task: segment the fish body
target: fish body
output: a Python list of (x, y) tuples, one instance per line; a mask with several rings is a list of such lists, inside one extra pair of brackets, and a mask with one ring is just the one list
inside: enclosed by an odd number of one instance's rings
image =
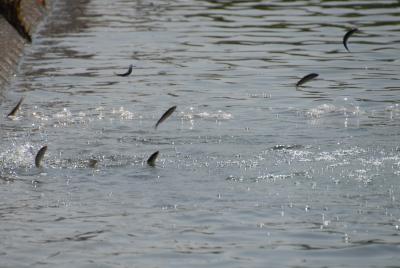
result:
[(47, 146), (43, 146), (38, 152), (36, 155), (35, 160), (35, 165), (37, 168), (41, 167), (41, 162), (46, 152), (47, 148)]
[(302, 78), (297, 82), (296, 87), (298, 87), (311, 80), (319, 76), (318, 75), (317, 73), (311, 73), (307, 75)]
[(154, 167), (155, 166), (155, 162), (159, 154), (159, 151), (154, 152), (149, 158), (148, 157), (147, 164), (152, 167)]
[(133, 67), (133, 65), (131, 64), (126, 72), (121, 74), (115, 73), (118, 77), (119, 76), (123, 77), (128, 76), (132, 73)]
[(354, 34), (354, 33), (360, 31), (356, 28), (354, 28), (350, 30), (344, 35), (343, 40), (343, 44), (347, 51), (350, 52), (349, 48), (348, 50), (347, 42), (350, 36)]
[(17, 104), (7, 116), (9, 117), (11, 116), (15, 116), (15, 115), (19, 109), (23, 101), (24, 97), (21, 97), (18, 103)]
[(88, 163), (88, 167), (93, 168), (95, 168), (98, 162), (96, 159), (89, 159)]
[(279, 144), (274, 146), (273, 145), (272, 150), (294, 150), (303, 148), (303, 146), (298, 144), (288, 145)]
[(174, 107), (169, 108), (161, 117), (157, 122), (155, 126), (156, 129), (160, 123), (161, 124), (164, 121), (176, 110), (177, 106), (172, 106)]

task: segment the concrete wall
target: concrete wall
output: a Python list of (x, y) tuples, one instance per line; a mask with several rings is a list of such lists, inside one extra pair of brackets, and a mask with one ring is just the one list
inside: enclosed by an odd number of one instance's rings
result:
[(30, 44), (39, 23), (43, 20), (51, 5), (50, 0), (0, 0), (0, 91), (3, 91), (6, 86), (17, 70), (18, 64), (23, 52), (25, 46)]

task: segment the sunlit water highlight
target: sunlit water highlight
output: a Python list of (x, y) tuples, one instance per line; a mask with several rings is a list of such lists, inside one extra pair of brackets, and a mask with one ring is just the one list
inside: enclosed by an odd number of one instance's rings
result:
[[(273, 1), (152, 1), (60, 0), (55, 2), (55, 11), (44, 24), (26, 55), (16, 80), (2, 98), (0, 126), (0, 258), (2, 267), (311, 267), (394, 267), (400, 263), (400, 145), (399, 44), (400, 14), (399, 1)], [(342, 36), (352, 26), (362, 30), (349, 39), (349, 54), (342, 45)], [(49, 146), (41, 169), (34, 166), (34, 156), (43, 145)], [(155, 130), (154, 125), (162, 114), (174, 104), (178, 109)], [(17, 116), (11, 119), (5, 117), (23, 94), (25, 99)], [(320, 75), (296, 90), (295, 84), (302, 76), (313, 72)], [(161, 152), (154, 169), (146, 165), (146, 159), (157, 150)], [(114, 74), (125, 72), (130, 64), (134, 65), (131, 76), (119, 77)]]

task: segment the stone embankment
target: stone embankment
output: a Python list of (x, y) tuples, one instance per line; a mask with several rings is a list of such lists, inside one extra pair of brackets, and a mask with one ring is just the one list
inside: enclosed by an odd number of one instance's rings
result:
[(19, 61), (23, 53), (25, 46), (30, 44), (39, 23), (44, 19), (50, 8), (50, 0), (0, 0), (0, 93), (4, 89), (17, 70)]

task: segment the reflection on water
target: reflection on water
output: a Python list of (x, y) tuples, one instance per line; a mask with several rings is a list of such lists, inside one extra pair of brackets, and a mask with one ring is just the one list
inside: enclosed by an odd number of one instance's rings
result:
[[(149, 267), (237, 266), (270, 267), (393, 267), (398, 265), (400, 213), (399, 204), (400, 149), (399, 145), (400, 107), (398, 94), (400, 5), (398, 1), (197, 1), (193, 0), (147, 1), (68, 1), (55, 1), (55, 11), (43, 26), (25, 59), (15, 83), (2, 99), (1, 114), (7, 114), (22, 95), (26, 97), (16, 118), (0, 118), (0, 218), (2, 222), (0, 256), (5, 267), (37, 266), (68, 267), (125, 267), (129, 265)], [(41, 169), (34, 167), (34, 155), (44, 145), (48, 146)], [(168, 108), (177, 105), (177, 110), (155, 131), (154, 124)], [(353, 26), (362, 30), (348, 38), (349, 54), (343, 46), (341, 37)], [(319, 77), (296, 89), (296, 82), (307, 73), (318, 73)], [(146, 160), (156, 150), (160, 151), (155, 168), (147, 167)], [(134, 67), (131, 75), (122, 78), (114, 74), (125, 71), (131, 63)]]

